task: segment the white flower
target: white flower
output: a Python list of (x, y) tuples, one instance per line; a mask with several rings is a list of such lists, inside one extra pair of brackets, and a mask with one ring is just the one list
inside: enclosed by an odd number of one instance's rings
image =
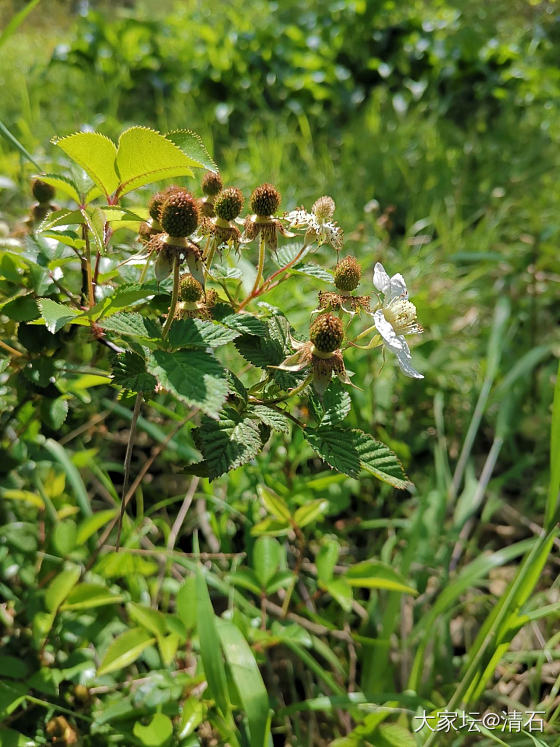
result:
[(305, 237), (306, 242), (316, 242), (318, 246), (327, 243), (338, 252), (342, 249), (343, 241), (343, 230), (331, 219), (335, 208), (334, 201), (328, 197), (322, 197), (314, 203), (311, 214), (302, 208), (291, 211), (283, 217), (288, 223), (290, 229), (307, 229)]
[(422, 374), (415, 370), (410, 363), (411, 355), (404, 335), (419, 333), (423, 331), (417, 320), (416, 306), (408, 300), (408, 293), (405, 281), (401, 274), (397, 274), (391, 277), (387, 274), (382, 264), (377, 262), (374, 269), (373, 282), (375, 286), (384, 296), (381, 308), (373, 312), (375, 326), (386, 347), (396, 355), (398, 363), (401, 369), (407, 376), (415, 378), (424, 378)]

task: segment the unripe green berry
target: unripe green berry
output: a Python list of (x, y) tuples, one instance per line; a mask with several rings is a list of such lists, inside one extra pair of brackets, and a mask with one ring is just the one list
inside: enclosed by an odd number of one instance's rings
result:
[(197, 202), (193, 196), (188, 192), (184, 190), (178, 190), (170, 194), (163, 203), (160, 210), (160, 222), (163, 229), (168, 235), (175, 237), (184, 237), (189, 235), (195, 231), (199, 221), (199, 207)]
[(54, 187), (39, 179), (35, 179), (32, 184), (32, 192), (35, 199), (41, 204), (48, 204), (55, 198), (55, 191)]
[(360, 283), (361, 275), (361, 267), (355, 258), (351, 256), (347, 256), (340, 261), (337, 265), (334, 272), (334, 281), (337, 288), (343, 291), (351, 291), (356, 289)]
[(148, 210), (151, 218), (155, 221), (159, 222), (160, 216), (160, 211), (163, 203), (169, 195), (176, 191), (180, 191), (181, 188), (176, 186), (168, 186), (166, 189), (159, 191), (152, 196), (148, 204)]
[(236, 218), (240, 213), (243, 207), (244, 199), (240, 190), (236, 187), (228, 187), (220, 192), (216, 198), (214, 204), (214, 210), (216, 215), (224, 220), (230, 221)]
[(202, 189), (205, 194), (212, 197), (218, 194), (223, 187), (222, 179), (219, 173), (208, 171), (204, 176), (202, 182)]
[(329, 313), (319, 315), (310, 328), (310, 339), (318, 351), (325, 353), (331, 353), (340, 348), (344, 335), (342, 323), (339, 318)]
[(182, 301), (189, 302), (194, 302), (199, 301), (203, 294), (203, 288), (200, 282), (190, 274), (186, 274), (181, 278), (180, 285), (180, 297)]
[(254, 190), (251, 196), (251, 208), (253, 213), (260, 216), (269, 216), (275, 213), (280, 205), (281, 197), (277, 189), (271, 184), (265, 183)]

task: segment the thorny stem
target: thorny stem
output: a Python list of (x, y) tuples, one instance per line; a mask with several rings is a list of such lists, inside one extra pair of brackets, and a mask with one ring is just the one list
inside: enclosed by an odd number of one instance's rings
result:
[(309, 244), (305, 244), (302, 248), (294, 258), (283, 267), (277, 270), (264, 281), (260, 292), (262, 292), (269, 289), (269, 284), (278, 276), (288, 270), (292, 268), (299, 260), (303, 255), (307, 248), (308, 248)]
[(168, 314), (165, 324), (162, 331), (162, 338), (165, 339), (174, 317), (179, 296), (180, 268), (179, 257), (175, 255), (173, 262), (173, 285), (172, 296)]
[(124, 464), (124, 476), (120, 512), (118, 524), (116, 544), (116, 551), (118, 552), (120, 544), (122, 525), (127, 502), (126, 499), (130, 474), (130, 468), (137, 421), (139, 416), (143, 397), (142, 393), (138, 392), (136, 396), (129, 434)]

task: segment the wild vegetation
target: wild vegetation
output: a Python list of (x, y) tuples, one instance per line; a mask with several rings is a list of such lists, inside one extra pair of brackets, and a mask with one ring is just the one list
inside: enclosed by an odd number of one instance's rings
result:
[(554, 2), (317, 2), (247, 3), (82, 5), (33, 1), (1, 6), (0, 275), (0, 617), (0, 744), (277, 745), (559, 745), (558, 522), (560, 467), (558, 248), (558, 21)]

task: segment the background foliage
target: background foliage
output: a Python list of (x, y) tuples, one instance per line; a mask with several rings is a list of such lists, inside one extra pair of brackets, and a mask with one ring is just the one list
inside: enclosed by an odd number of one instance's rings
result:
[[(552, 527), (558, 486), (549, 475), (549, 435), (558, 352), (558, 139), (558, 9), (555, 3), (516, 2), (254, 2), (228, 2), (92, 5), (40, 2), (19, 28), (1, 39), (2, 121), (46, 172), (68, 167), (48, 139), (88, 127), (115, 138), (128, 124), (199, 131), (228, 183), (235, 182), (247, 193), (265, 179), (279, 185), (285, 210), (331, 193), (347, 237), (346, 248), (362, 261), (366, 284), (376, 260), (406, 277), (426, 331), (413, 351), (425, 381), (409, 381), (389, 364), (348, 355), (362, 389), (353, 391), (349, 424), (384, 439), (398, 453), (416, 489), (406, 494), (364, 475), (358, 480), (331, 473), (300, 438), (276, 437), (254, 462), (214, 482), (192, 480), (184, 468), (199, 458), (183, 408), (164, 395), (151, 398), (139, 422), (132, 474), (149, 464), (125, 529), (127, 553), (103, 552), (80, 582), (76, 570), (88, 566), (104, 529), (117, 512), (132, 404), (100, 375), (111, 368), (108, 354), (84, 328), (62, 328), (53, 335), (33, 327), (29, 294), (58, 296), (42, 246), (28, 239), (24, 255), (37, 266), (21, 289), (22, 261), (14, 259), (14, 231), (27, 212), (33, 167), (7, 139), (0, 141), (2, 232), (0, 254), (1, 338), (16, 338), (33, 355), (25, 376), (8, 388), (9, 356), (0, 358), (2, 528), (0, 532), (2, 615), (0, 710), (5, 744), (48, 743), (58, 716), (88, 744), (263, 744), (270, 704), (274, 745), (430, 744), (430, 732), (413, 735), (417, 710), (544, 710), (548, 733), (534, 737), (556, 745), (559, 713), (558, 618), (557, 539), (541, 532)], [(286, 310), (296, 329), (305, 330), (319, 284), (309, 277), (272, 293), (270, 301)], [(494, 732), (479, 739), (532, 745), (529, 735)], [(192, 503), (177, 534), (172, 529), (186, 494)], [(10, 1), (0, 7), (3, 22), (24, 6)], [(465, 744), (465, 734), (437, 735), (442, 744)], [(131, 208), (149, 197), (149, 188), (130, 197)], [(120, 280), (134, 280), (133, 271), (123, 267)], [(495, 635), (491, 648), (483, 642), (488, 628)]]

